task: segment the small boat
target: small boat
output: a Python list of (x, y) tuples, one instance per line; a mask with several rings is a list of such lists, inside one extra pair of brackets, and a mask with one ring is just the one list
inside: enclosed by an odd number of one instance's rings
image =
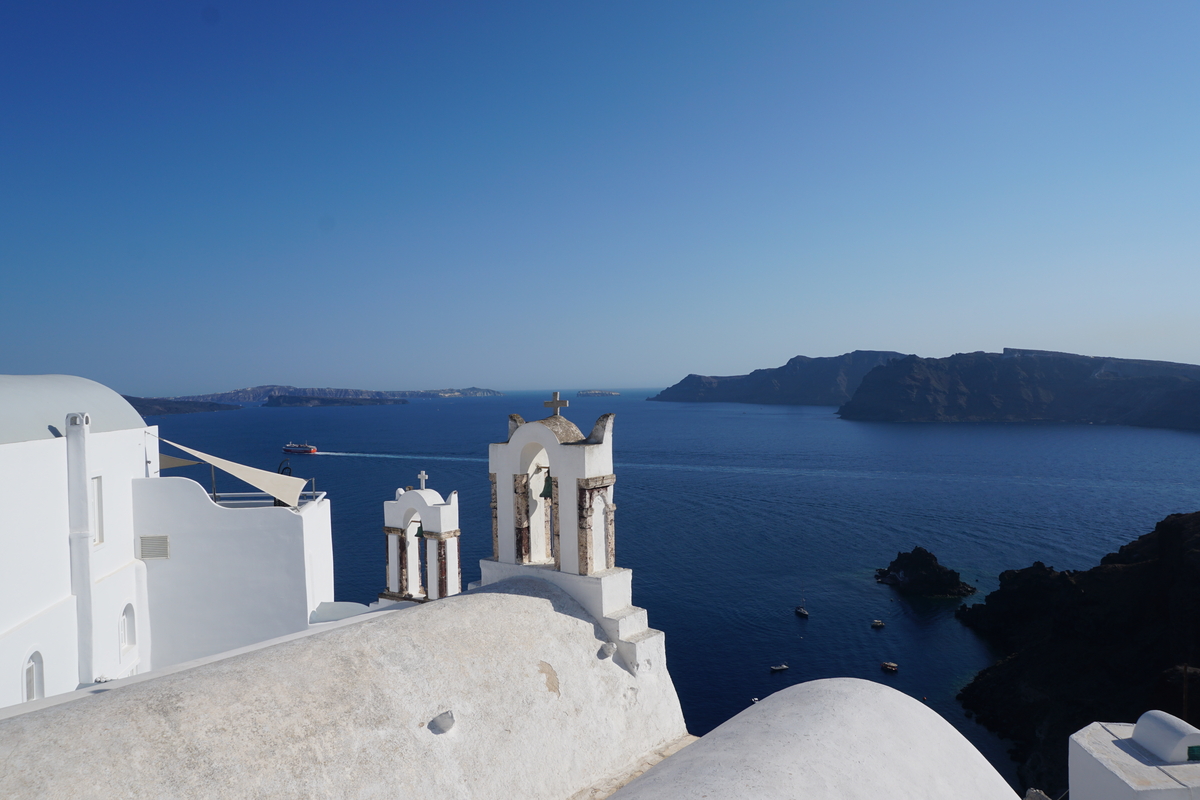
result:
[(306, 443), (302, 445), (290, 442), (283, 447), (283, 453), (296, 454), (314, 454), (318, 452), (316, 447)]
[(871, 622), (871, 628), (879, 629), (885, 627), (885, 623), (882, 620), (876, 619)]
[(789, 669), (789, 667), (785, 662), (784, 664), (776, 665), (770, 667), (770, 672), (775, 673), (785, 671)]
[(795, 614), (799, 617), (805, 619), (809, 618), (809, 613), (805, 606), (806, 600), (802, 599), (801, 605), (795, 607)]
[(886, 661), (881, 663), (881, 669), (886, 672), (894, 673), (898, 672), (898, 664), (895, 662)]

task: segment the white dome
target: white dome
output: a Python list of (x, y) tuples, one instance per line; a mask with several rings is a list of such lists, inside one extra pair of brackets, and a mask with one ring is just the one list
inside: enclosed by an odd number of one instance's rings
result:
[(55, 438), (60, 435), (67, 415), (71, 413), (87, 413), (91, 419), (91, 432), (96, 433), (146, 427), (144, 420), (120, 394), (94, 381), (70, 375), (0, 375), (0, 444)]
[(727, 800), (781, 800), (786, 797), (812, 800), (1018, 800), (1015, 792), (985, 759), (956, 729), (924, 704), (886, 686), (858, 679), (840, 678), (807, 682), (775, 693), (729, 720), (701, 739), (655, 767), (612, 796), (610, 800), (689, 800), (705, 797)]

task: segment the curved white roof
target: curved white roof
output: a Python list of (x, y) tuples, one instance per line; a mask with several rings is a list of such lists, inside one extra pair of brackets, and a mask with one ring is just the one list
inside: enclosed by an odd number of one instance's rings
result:
[(611, 796), (611, 800), (691, 800), (705, 796), (725, 800), (782, 800), (786, 798), (821, 800), (1018, 800), (1015, 792), (976, 749), (942, 717), (921, 702), (881, 684), (850, 678), (835, 678), (799, 684), (769, 696), (716, 728), (697, 742), (659, 764)]
[(82, 412), (90, 415), (92, 432), (97, 433), (146, 427), (144, 420), (121, 395), (97, 382), (80, 377), (65, 375), (0, 375), (0, 444), (56, 438), (53, 428), (61, 434), (67, 414)]
[[(631, 674), (603, 651), (604, 632), (573, 598), (545, 581), (521, 577), (409, 609), (359, 615), (322, 630), (184, 670), (115, 681), (104, 692), (0, 720), (0, 797), (200, 798), (205, 797), (483, 798), (497, 800), (571, 797), (624, 772), (647, 755), (687, 734), (675, 692), (663, 664)], [(67, 735), (67, 731), (96, 731), (97, 735)]]

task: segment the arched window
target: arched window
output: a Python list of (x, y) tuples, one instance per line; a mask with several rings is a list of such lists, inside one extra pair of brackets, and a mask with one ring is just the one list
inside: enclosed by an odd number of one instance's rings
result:
[(134, 608), (131, 604), (127, 604), (122, 613), (119, 624), (119, 628), (120, 644), (123, 652), (136, 644), (136, 629)]
[(28, 658), (24, 667), (24, 701), (39, 699), (45, 696), (44, 690), (43, 661), (40, 652), (34, 652)]

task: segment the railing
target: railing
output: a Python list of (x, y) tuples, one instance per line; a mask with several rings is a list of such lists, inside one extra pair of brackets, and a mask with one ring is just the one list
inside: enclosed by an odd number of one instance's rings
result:
[[(210, 494), (216, 504), (228, 508), (244, 508), (271, 507), (276, 505), (276, 498), (264, 492), (221, 492), (214, 496)], [(301, 493), (298, 507), (302, 507), (312, 502), (318, 502), (326, 497), (326, 492), (305, 491)]]

